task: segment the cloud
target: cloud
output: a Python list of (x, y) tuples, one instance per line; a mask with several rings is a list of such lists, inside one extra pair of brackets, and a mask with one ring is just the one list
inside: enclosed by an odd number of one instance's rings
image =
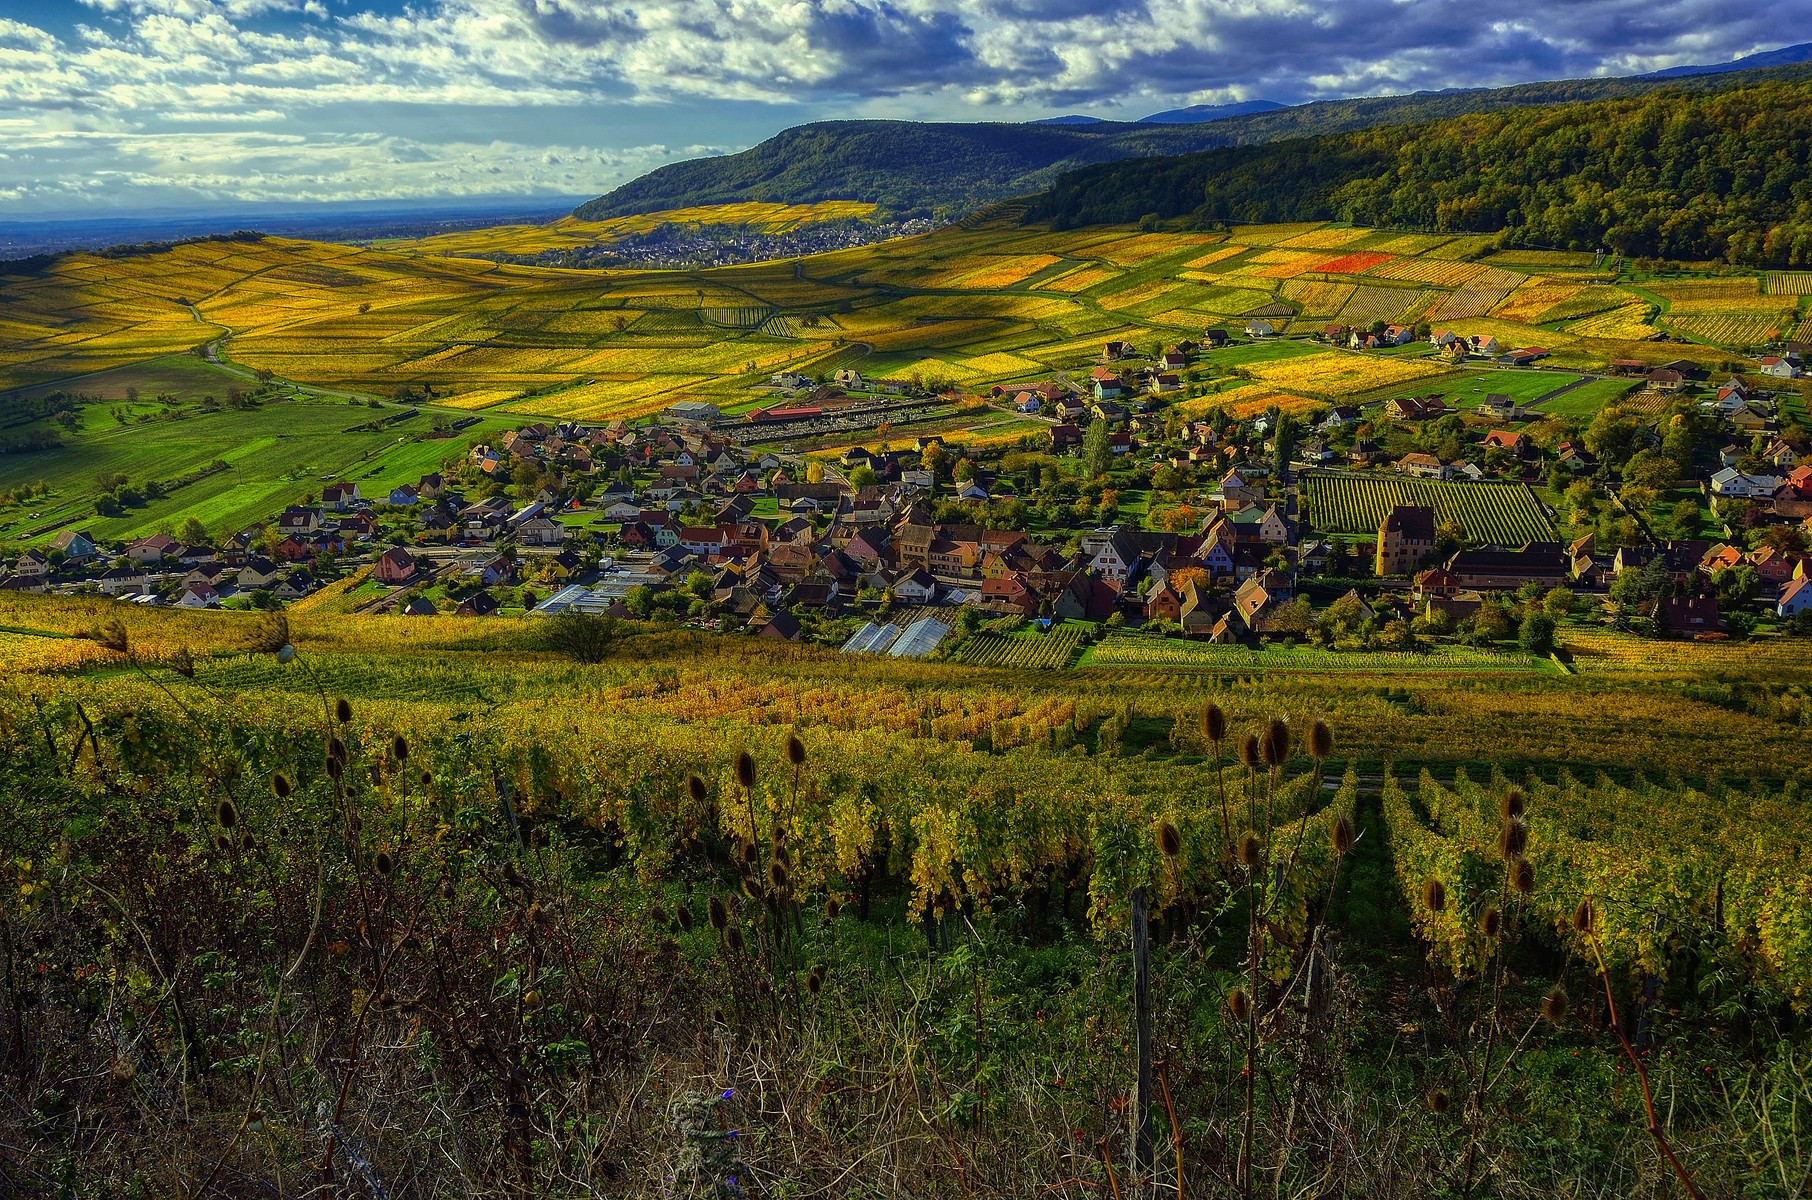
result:
[[(210, 125), (302, 137), (303, 157), (288, 171), (307, 191), (317, 169), (353, 191), (355, 166), (381, 169), (348, 138), (422, 148), (398, 158), (409, 186), (516, 186), (515, 174), (557, 190), (567, 178), (532, 153), (579, 125), (624, 145), (601, 152), (659, 160), (663, 143), (725, 140), (714, 126), (753, 127), (748, 103), (774, 106), (772, 129), (821, 116), (893, 115), (966, 119), (1025, 119), (1080, 107), (1129, 117), (1184, 104), (1264, 97), (1287, 101), (1643, 71), (1690, 62), (1714, 62), (1774, 45), (1812, 16), (1812, 0), (1786, 0), (1765, 6), (1694, 0), (1351, 0), (1338, 4), (1291, 0), (406, 0), (81, 0), (83, 21), (60, 30), (14, 17), (0, 18), (0, 120), (29, 119), (43, 133), (84, 132), (148, 139), (177, 134), (193, 147)], [(198, 189), (228, 185), (121, 142), (112, 150), (138, 165), (111, 178), (150, 187), (164, 169)], [(286, 168), (250, 142), (206, 142), (208, 158), (235, 152), (256, 160), (259, 187), (278, 188)], [(561, 146), (559, 170), (628, 171), (634, 163)], [(56, 190), (56, 182), (20, 181), (10, 162), (9, 192)], [(449, 163), (446, 179), (430, 175), (416, 159), (441, 155)], [(402, 184), (379, 179), (361, 186), (389, 193)], [(601, 176), (576, 191), (602, 190), (615, 180)], [(677, 129), (692, 113), (708, 132)], [(481, 119), (491, 140), (464, 128)]]

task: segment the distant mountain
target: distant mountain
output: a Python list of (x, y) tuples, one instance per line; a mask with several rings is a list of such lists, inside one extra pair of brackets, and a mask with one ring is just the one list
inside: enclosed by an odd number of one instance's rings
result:
[(1722, 64), (1674, 67), (1637, 77), (1645, 79), (1665, 79), (1724, 73), (1812, 62), (1812, 43), (1803, 43), (1757, 53)]
[[(1315, 102), (1185, 123), (1115, 122), (1068, 117), (1040, 123), (919, 123), (904, 121), (833, 121), (797, 126), (740, 153), (667, 164), (577, 208), (574, 215), (589, 221), (701, 205), (762, 201), (796, 203), (833, 199), (867, 200), (893, 218), (952, 218), (991, 202), (1040, 192), (1065, 173), (1096, 164), (1443, 120), (1510, 109), (1641, 96), (1663, 88), (1698, 94), (1771, 80), (1812, 78), (1812, 65), (1799, 62), (1759, 68), (1742, 66), (1753, 58), (1691, 75), (1554, 81), (1513, 86)], [(1139, 205), (1137, 196), (1123, 196), (1115, 203)], [(1788, 56), (1803, 47), (1769, 53)]]
[(1065, 115), (1037, 120), (1029, 123), (1036, 125), (1087, 125), (1108, 123), (1102, 118), (1079, 114)]
[(1215, 105), (1202, 104), (1153, 114), (1141, 119), (1140, 124), (1189, 124), (1219, 121), (1229, 118), (1273, 111), (1291, 106), (1277, 102), (1263, 99)]

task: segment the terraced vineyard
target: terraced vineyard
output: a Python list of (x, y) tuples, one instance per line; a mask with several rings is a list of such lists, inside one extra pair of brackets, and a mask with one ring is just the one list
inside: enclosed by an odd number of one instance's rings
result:
[(1556, 540), (1556, 531), (1545, 509), (1526, 484), (1436, 481), (1378, 474), (1319, 470), (1306, 473), (1303, 484), (1306, 519), (1312, 528), (1327, 533), (1374, 534), (1394, 506), (1408, 505), (1433, 507), (1438, 523), (1453, 523), (1463, 529), (1469, 542), (1516, 546), (1530, 542)]

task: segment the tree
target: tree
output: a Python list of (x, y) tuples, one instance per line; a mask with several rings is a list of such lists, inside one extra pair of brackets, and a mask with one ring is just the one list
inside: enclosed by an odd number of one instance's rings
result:
[(1297, 440), (1297, 422), (1292, 415), (1286, 413), (1277, 416), (1274, 435), (1274, 468), (1278, 479), (1286, 479)]
[(1519, 642), (1523, 650), (1531, 654), (1545, 656), (1553, 652), (1556, 621), (1545, 612), (1531, 612), (1522, 622), (1519, 632)]
[(204, 525), (193, 515), (184, 520), (178, 533), (179, 540), (191, 546), (202, 545), (207, 543), (209, 535)]
[(1555, 587), (1546, 593), (1543, 602), (1543, 611), (1555, 618), (1570, 616), (1575, 609), (1576, 599), (1573, 592), (1563, 587)]
[(1749, 603), (1759, 593), (1761, 581), (1758, 573), (1753, 566), (1743, 563), (1713, 571), (1712, 580), (1720, 605), (1739, 606)]
[(824, 467), (822, 461), (813, 460), (807, 463), (806, 472), (806, 483), (819, 483), (823, 481)]
[(1082, 447), (1084, 464), (1092, 477), (1101, 477), (1107, 473), (1111, 464), (1112, 456), (1107, 421), (1097, 420), (1090, 424), (1084, 436)]
[(564, 654), (581, 663), (599, 663), (608, 656), (618, 637), (617, 620), (608, 614), (596, 615), (568, 609), (545, 621), (543, 628), (544, 645), (551, 651)]

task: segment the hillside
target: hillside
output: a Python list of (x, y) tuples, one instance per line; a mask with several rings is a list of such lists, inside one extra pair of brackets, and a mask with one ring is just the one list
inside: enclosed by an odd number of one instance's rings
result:
[(1605, 246), (1621, 254), (1795, 265), (1812, 259), (1812, 195), (1805, 178), (1812, 147), (1812, 82), (1798, 79), (1705, 94), (1673, 89), (1635, 98), (1560, 105), (1527, 111), (1461, 116), (1414, 125), (1102, 166), (1070, 173), (1033, 204), (1026, 218), (1059, 228), (1139, 220), (1144, 213), (1202, 223), (1331, 220), (1442, 232), (1504, 232), (1508, 243), (1587, 250)]
[(1640, 96), (1661, 89), (1698, 92), (1812, 77), (1812, 66), (1788, 65), (1691, 77), (1570, 80), (1500, 88), (1325, 101), (1200, 121), (1186, 116), (1189, 110), (1156, 115), (1141, 123), (921, 123), (902, 121), (830, 121), (797, 126), (740, 153), (667, 164), (575, 209), (574, 216), (586, 222), (703, 205), (751, 202), (796, 203), (837, 200), (868, 201), (897, 216), (957, 215), (992, 201), (1029, 194), (1049, 186), (1059, 175), (1088, 165), (1388, 126), (1414, 124), (1506, 109)]
[(1196, 126), (1150, 126), (1105, 122), (1072, 125), (918, 123), (905, 121), (841, 121), (810, 124), (787, 130), (742, 153), (668, 164), (574, 210), (578, 220), (595, 221), (667, 209), (753, 201), (807, 203), (825, 200), (869, 201), (896, 215), (932, 215), (934, 210), (964, 211), (996, 199), (1038, 191), (1064, 169), (1132, 157), (1179, 154), (1225, 144), (1225, 135)]

